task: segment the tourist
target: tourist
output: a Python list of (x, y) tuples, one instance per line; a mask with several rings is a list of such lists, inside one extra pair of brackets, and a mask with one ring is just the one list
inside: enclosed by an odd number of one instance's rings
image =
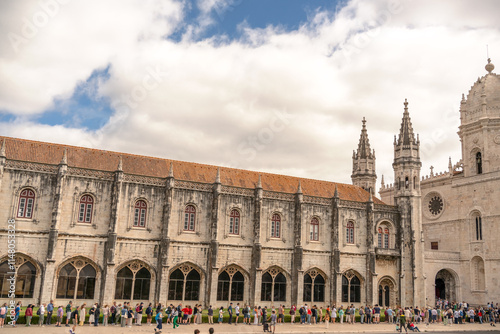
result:
[(250, 325), (250, 308), (246, 303), (242, 311), (243, 315), (243, 323), (246, 324)]
[(362, 323), (363, 325), (365, 316), (364, 311), (364, 307), (361, 305), (359, 309), (360, 321), (361, 325)]
[(94, 315), (96, 307), (95, 303), (89, 310), (89, 325), (93, 325), (94, 321)]
[(276, 312), (273, 310), (271, 315), (269, 319), (270, 321), (270, 329), (272, 329), (272, 333), (274, 334), (275, 333), (277, 318)]
[(78, 319), (79, 319), (79, 326), (83, 326), (84, 324), (85, 319), (86, 315), (86, 303), (82, 304), (79, 310), (80, 312)]
[(240, 307), (238, 302), (235, 308), (235, 316), (236, 314), (235, 321), (235, 325), (237, 325), (240, 313)]
[(219, 315), (218, 322), (220, 325), (223, 321), (223, 306), (221, 306), (219, 310)]
[(70, 326), (70, 322), (72, 310), (72, 301), (69, 301), (65, 309), (66, 315), (66, 327), (68, 327)]
[[(157, 333), (157, 332), (161, 333), (162, 329), (162, 323), (163, 313), (161, 309), (157, 312), (157, 313), (155, 317), (156, 324), (157, 324), (155, 328), (154, 327), (154, 332)], [(151, 307), (151, 304), (150, 305)], [(174, 328), (175, 330), (175, 327)]]
[(8, 303), (4, 303), (0, 308), (0, 328), (2, 328), (4, 327), (5, 321), (7, 314), (8, 311), (7, 304)]
[[(31, 326), (31, 322), (33, 314), (33, 305), (31, 304), (29, 304), (25, 312), (26, 324), (27, 327)], [(0, 321), (0, 328), (3, 327), (3, 323), (4, 322)], [(0, 312), (1, 314), (1, 310), (0, 308)]]
[(78, 319), (80, 308), (80, 306), (77, 306), (75, 310), (72, 312), (70, 317), (71, 317), (73, 325), (72, 329), (70, 329), (70, 334), (76, 334), (76, 327), (78, 323)]
[(127, 316), (128, 316), (127, 306), (124, 304), (123, 308), (121, 310), (120, 317), (120, 323), (121, 327), (126, 327)]
[(394, 318), (393, 309), (392, 311), (391, 307), (388, 307), (386, 311), (387, 313), (388, 321), (390, 324), (394, 323)]
[(335, 305), (333, 305), (331, 311), (331, 320), (332, 324), (335, 324), (337, 317), (337, 310)]
[(102, 324), (103, 322), (103, 326), (107, 326), (109, 322), (109, 318), (110, 310), (109, 306), (106, 303), (102, 309), (103, 319)]
[(373, 323), (378, 324), (380, 323), (380, 312), (381, 310), (378, 304), (377, 303), (373, 309), (374, 313), (374, 318)]
[(50, 300), (50, 301), (46, 308), (47, 317), (46, 321), (46, 325), (50, 325), (51, 324), (51, 320), (54, 308), (53, 301), (54, 300)]
[(338, 312), (340, 320), (341, 325), (343, 323), (344, 313), (343, 306), (342, 304)]
[(291, 324), (294, 324), (295, 320), (296, 311), (296, 307), (295, 304), (293, 304), (290, 309), (289, 313), (291, 317)]
[(408, 332), (406, 323), (406, 319), (404, 310), (400, 308), (398, 312), (399, 316), (399, 332), (402, 332), (403, 327), (404, 328), (406, 333)]
[(260, 321), (259, 323), (260, 305), (259, 307), (255, 306), (253, 311), (254, 319), (254, 325), (259, 325)]
[(198, 324), (202, 324), (202, 314), (203, 308), (201, 304), (199, 304), (198, 307), (198, 316), (196, 320), (197, 325)]
[(200, 331), (197, 329), (195, 329), (194, 332), (194, 334), (200, 334)]
[(63, 318), (64, 310), (62, 305), (60, 305), (57, 310), (57, 314), (56, 325), (54, 326), (59, 327), (61, 327), (61, 322), (62, 324)]
[(152, 303), (149, 303), (148, 307), (146, 308), (145, 312), (147, 319), (147, 325), (151, 325), (153, 311), (152, 307)]
[(45, 304), (41, 304), (39, 307), (38, 312), (37, 310), (37, 315), (39, 315), (39, 319), (38, 326), (42, 326), (43, 328), (44, 324), (45, 308)]
[(178, 321), (180, 311), (179, 310), (181, 306), (181, 304), (180, 303), (178, 307), (173, 309), (172, 311), (173, 321), (172, 319), (173, 329), (174, 329), (178, 327), (179, 326)]
[(142, 324), (143, 306), (145, 304), (142, 302), (137, 306), (136, 311), (136, 324), (137, 326), (141, 326)]
[(98, 326), (101, 310), (100, 304), (98, 303), (97, 302), (94, 314), (94, 326)]
[(134, 315), (134, 311), (135, 311), (132, 306), (131, 306), (129, 302), (127, 303), (128, 311), (128, 327), (132, 327), (133, 323)]
[(208, 319), (208, 323), (211, 324), (213, 324), (213, 310), (212, 305), (210, 305), (207, 312)]
[(232, 318), (233, 310), (232, 303), (230, 303), (228, 309), (229, 319), (228, 324), (232, 324)]
[(410, 322), (410, 323), (409, 327), (411, 331), (415, 331), (420, 332), (419, 328), (416, 326), (415, 326), (413, 322)]

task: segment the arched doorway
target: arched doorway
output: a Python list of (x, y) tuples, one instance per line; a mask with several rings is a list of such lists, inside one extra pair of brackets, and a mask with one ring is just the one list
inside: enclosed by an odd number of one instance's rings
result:
[(436, 274), (435, 283), (435, 296), (436, 300), (447, 300), (450, 302), (456, 301), (456, 282), (455, 277), (450, 271), (446, 269), (442, 269)]

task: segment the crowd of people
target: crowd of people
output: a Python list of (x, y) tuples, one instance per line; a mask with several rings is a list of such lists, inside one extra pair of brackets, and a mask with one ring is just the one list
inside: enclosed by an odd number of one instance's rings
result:
[[(277, 307), (266, 307), (243, 305), (230, 303), (226, 310), (223, 306), (216, 308), (209, 306), (206, 311), (207, 321), (212, 325), (215, 314), (219, 324), (225, 323), (237, 325), (259, 325), (264, 326), (264, 330), (275, 331), (277, 325), (285, 323), (285, 312), (292, 324), (297, 323), (303, 325), (347, 323), (376, 324), (383, 322), (395, 324), (398, 331), (420, 331), (417, 325), (441, 323), (445, 325), (472, 323), (488, 323), (494, 327), (499, 320), (499, 304), (491, 302), (484, 306), (471, 307), (467, 302), (451, 303), (445, 300), (438, 299), (434, 307), (387, 307), (364, 305), (357, 307), (353, 305), (338, 307), (334, 306), (321, 307), (305, 304), (299, 307), (293, 305), (287, 310), (284, 304)], [(54, 314), (56, 318), (56, 327), (66, 326), (71, 327), (70, 334), (76, 333), (77, 326), (83, 326), (86, 321), (89, 325), (96, 326), (101, 325), (105, 326), (112, 325), (124, 327), (141, 326), (146, 315), (145, 324), (150, 325), (156, 324), (155, 331), (160, 334), (164, 324), (171, 325), (175, 329), (180, 325), (201, 324), (204, 316), (202, 305), (171, 305), (135, 303), (135, 306), (128, 302), (118, 304), (114, 302), (110, 305), (102, 305), (98, 303), (88, 306), (84, 303), (75, 307), (70, 300), (66, 306), (61, 305), (57, 306), (51, 301), (46, 306), (45, 302), (39, 306), (36, 312), (38, 316), (38, 326), (50, 326)], [(35, 305), (29, 304), (25, 311), (26, 326), (32, 326), (31, 322)], [(5, 326), (6, 316), (9, 311), (5, 303), (0, 309), (0, 327)], [(16, 304), (14, 327), (20, 315), (22, 306), (20, 302)]]

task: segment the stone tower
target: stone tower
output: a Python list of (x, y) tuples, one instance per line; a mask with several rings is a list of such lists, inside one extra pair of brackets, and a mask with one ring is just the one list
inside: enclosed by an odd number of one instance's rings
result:
[(462, 147), (463, 168), (465, 177), (493, 172), (499, 169), (500, 163), (500, 135), (498, 131), (500, 127), (500, 76), (492, 72), (495, 67), (488, 58), (488, 62), (485, 68), (488, 73), (484, 76), (477, 79), (467, 94), (467, 99), (463, 94), (460, 109), (460, 117), (461, 123), (458, 133), (461, 139)]
[(375, 195), (375, 189), (377, 177), (375, 167), (375, 150), (371, 150), (366, 127), (366, 121), (364, 117), (361, 123), (363, 123), (359, 142), (357, 151), (353, 151), (353, 169), (351, 177), (353, 185), (359, 186), (368, 191), (373, 195)]
[(401, 271), (400, 275), (401, 301), (402, 306), (425, 306), (425, 295), (423, 271), (423, 254), (424, 248), (421, 221), (421, 201), (420, 178), (421, 163), (420, 158), (420, 144), (419, 137), (415, 137), (408, 109), (408, 103), (405, 98), (403, 117), (399, 137), (394, 139), (394, 161), (393, 165), (395, 185), (394, 194), (395, 205), (399, 207), (401, 218), (400, 248), (401, 252)]

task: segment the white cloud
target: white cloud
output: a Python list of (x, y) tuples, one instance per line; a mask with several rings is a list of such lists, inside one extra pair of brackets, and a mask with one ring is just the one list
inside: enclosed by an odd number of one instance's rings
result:
[[(414, 129), (420, 134), (425, 175), (431, 163), (438, 170), (446, 170), (449, 154), (456, 162), (460, 157), (460, 145), (456, 133), (459, 122), (458, 110), (461, 93), (466, 93), (475, 79), (485, 73), (485, 45), (489, 44), (493, 62), (500, 57), (500, 25), (496, 17), (500, 4), (494, 1), (475, 3), (463, 1), (392, 1), (353, 0), (336, 13), (318, 12), (297, 31), (287, 32), (271, 26), (261, 30), (242, 25), (244, 36), (238, 41), (222, 42), (220, 37), (199, 41), (188, 38), (176, 43), (164, 38), (182, 24), (183, 3), (129, 1), (111, 2), (70, 2), (61, 7), (59, 13), (16, 53), (2, 40), (0, 55), (0, 76), (8, 79), (0, 84), (0, 108), (15, 114), (37, 114), (51, 105), (55, 97), (69, 96), (78, 82), (87, 78), (93, 70), (110, 65), (110, 79), (99, 87), (98, 94), (110, 98), (117, 110), (107, 125), (96, 132), (19, 122), (11, 126), (3, 126), (3, 133), (13, 136), (83, 145), (143, 154), (346, 182), (350, 182), (352, 149), (357, 147), (362, 117), (366, 116), (371, 145), (377, 152), (378, 175), (385, 174), (386, 182), (392, 178), (392, 137), (399, 132), (404, 99), (408, 98)], [(8, 6), (2, 15), (11, 18), (1, 28), (2, 37), (7, 32), (18, 31), (23, 18), (37, 10), (38, 1)], [(197, 28), (203, 29), (212, 24), (219, 1), (196, 2), (204, 16)]]

